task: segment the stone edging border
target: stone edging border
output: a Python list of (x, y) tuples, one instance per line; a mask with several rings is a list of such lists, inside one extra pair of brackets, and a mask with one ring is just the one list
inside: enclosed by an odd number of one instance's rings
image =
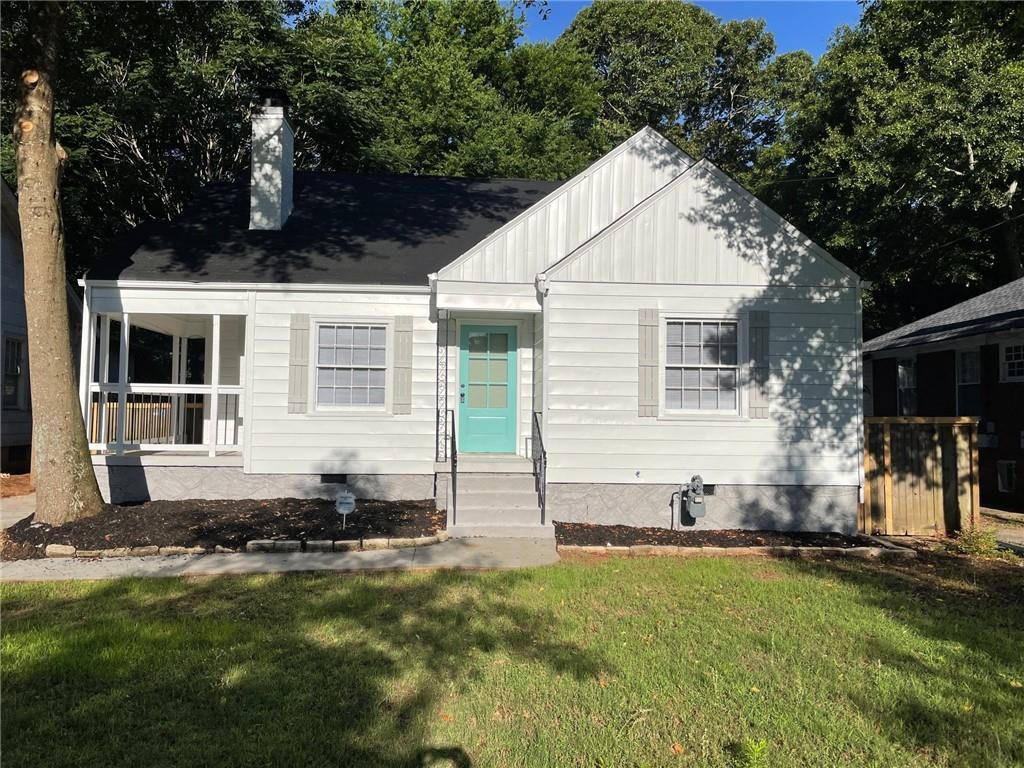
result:
[(874, 541), (878, 541), (878, 546), (846, 547), (774, 546), (722, 547), (701, 546), (694, 547), (667, 545), (598, 546), (578, 545), (557, 545), (558, 553), (605, 554), (629, 557), (671, 556), (678, 557), (724, 557), (761, 556), (788, 557), (821, 556), (842, 556), (869, 559), (915, 558), (918, 554), (913, 550), (870, 537)]
[(160, 547), (155, 545), (94, 550), (79, 549), (70, 545), (50, 544), (45, 547), (44, 554), (46, 558), (92, 558), (191, 555), (239, 553), (321, 553), (363, 551), (407, 548), (427, 546), (448, 540), (449, 536), (445, 529), (435, 535), (409, 538), (368, 538), (353, 540), (250, 540), (243, 549), (228, 548), (218, 545), (212, 548), (199, 546), (195, 547), (170, 546)]

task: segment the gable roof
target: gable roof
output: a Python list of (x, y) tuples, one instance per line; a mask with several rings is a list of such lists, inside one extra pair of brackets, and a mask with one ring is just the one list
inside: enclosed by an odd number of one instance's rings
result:
[(586, 281), (612, 279), (628, 282), (706, 283), (818, 285), (856, 282), (858, 276), (707, 159), (701, 160), (660, 188), (545, 271), (548, 279)]
[(1015, 329), (1024, 329), (1024, 277), (998, 288), (903, 326), (864, 343), (864, 352), (872, 352), (951, 340), (975, 335)]
[(280, 231), (249, 230), (249, 186), (247, 174), (235, 181), (206, 185), (185, 211), (172, 220), (141, 225), (116, 242), (109, 256), (89, 272), (88, 280), (171, 280), (201, 282), (272, 282), (279, 283), (427, 285), (429, 276), (561, 185), (557, 182), (498, 179), (473, 179), (401, 175), (365, 175), (319, 172), (294, 173), (294, 210)]
[(694, 159), (656, 131), (648, 127), (644, 127), (530, 208), (476, 244), (438, 273), (438, 279), (443, 280), (501, 283), (533, 283), (536, 276), (597, 232), (629, 211), (650, 194), (693, 165)]

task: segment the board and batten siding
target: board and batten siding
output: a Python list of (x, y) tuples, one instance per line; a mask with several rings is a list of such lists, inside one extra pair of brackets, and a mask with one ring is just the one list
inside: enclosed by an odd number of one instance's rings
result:
[(693, 164), (693, 159), (651, 129), (645, 128), (507, 224), (439, 272), (439, 280), (487, 283), (517, 283), (532, 286), (536, 275), (612, 222)]
[[(258, 473), (330, 474), (433, 474), (435, 443), (437, 326), (430, 319), (429, 295), (409, 293), (306, 292), (282, 290), (256, 292), (254, 298), (253, 360), (247, 393), (250, 398), (247, 472)], [(289, 413), (288, 402), (289, 369), (289, 338), (292, 314), (309, 315), (311, 328), (315, 319), (395, 323), (395, 317), (412, 317), (411, 413), (399, 415), (387, 411), (317, 412), (312, 402), (307, 413)], [(388, 387), (394, 387), (393, 367), (388, 368)]]
[[(700, 473), (707, 483), (742, 485), (858, 485), (859, 439), (859, 390), (856, 372), (856, 289), (761, 288), (553, 283), (546, 301), (547, 325), (544, 349), (546, 374), (544, 443), (548, 453), (548, 481), (552, 483), (681, 483)], [(639, 413), (639, 311), (654, 307), (661, 317), (738, 317), (753, 311), (770, 311), (768, 370), (768, 419), (710, 415), (641, 417)]]
[[(547, 450), (549, 483), (681, 483), (700, 473), (707, 484), (859, 486), (861, 427), (859, 353), (859, 285), (853, 274), (706, 161), (701, 161), (548, 270), (548, 294), (545, 299), (545, 446)], [(664, 323), (668, 318), (734, 318), (740, 321), (740, 407), (736, 415), (665, 412), (663, 391)], [(751, 410), (750, 324), (754, 324), (761, 342), (767, 321), (767, 376)], [(655, 315), (658, 351), (657, 406), (641, 400), (641, 386), (651, 389), (650, 350), (641, 358), (641, 333), (651, 334)], [(760, 343), (756, 345), (759, 366), (765, 362)]]

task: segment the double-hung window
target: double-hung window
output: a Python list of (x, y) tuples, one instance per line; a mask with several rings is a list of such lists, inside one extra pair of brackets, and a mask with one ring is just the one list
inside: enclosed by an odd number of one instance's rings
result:
[(3, 384), (2, 405), (3, 409), (17, 409), (22, 407), (24, 356), (24, 342), (20, 339), (8, 337), (4, 339), (3, 362)]
[(1024, 381), (1024, 343), (1017, 344), (1005, 344), (1001, 346), (1001, 377), (1003, 381)]
[(737, 321), (695, 320), (669, 320), (666, 324), (667, 343), (665, 361), (664, 402), (666, 411), (699, 411), (738, 413), (738, 382), (739, 370), (738, 325)]
[(387, 359), (387, 326), (380, 324), (332, 323), (317, 324), (316, 369), (316, 407), (341, 408), (354, 406), (383, 407), (386, 401)]

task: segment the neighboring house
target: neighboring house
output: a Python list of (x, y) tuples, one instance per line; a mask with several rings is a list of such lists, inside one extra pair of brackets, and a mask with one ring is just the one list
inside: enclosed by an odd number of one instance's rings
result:
[[(862, 474), (859, 278), (707, 161), (695, 161), (654, 131), (643, 129), (567, 183), (292, 172), (292, 135), (281, 99), (268, 97), (254, 116), (251, 183), (213, 184), (176, 220), (140, 228), (85, 280), (86, 361), (82, 396), (102, 489), (115, 499), (334, 496), (343, 483), (363, 498), (436, 498), (454, 533), (549, 534), (551, 520), (672, 526), (853, 530), (856, 522)], [(130, 380), (136, 327), (161, 334), (167, 362), (157, 381)], [(673, 495), (697, 473), (709, 485), (705, 517), (672, 513)]]
[(866, 393), (864, 410), (875, 416), (974, 416), (979, 418), (979, 462), (981, 503), (992, 507), (1024, 509), (1024, 278), (874, 338), (864, 344)]
[[(27, 328), (24, 299), (24, 268), (16, 197), (6, 182), (0, 180), (0, 291), (0, 330), (3, 359), (2, 410), (0, 410), (0, 467), (5, 472), (28, 472), (31, 456), (32, 428), (28, 368)], [(68, 308), (73, 337), (76, 342), (73, 347), (77, 356), (77, 339), (82, 306), (72, 286), (67, 284)]]

